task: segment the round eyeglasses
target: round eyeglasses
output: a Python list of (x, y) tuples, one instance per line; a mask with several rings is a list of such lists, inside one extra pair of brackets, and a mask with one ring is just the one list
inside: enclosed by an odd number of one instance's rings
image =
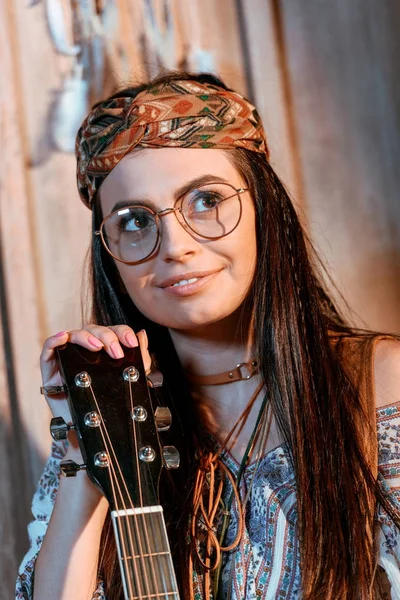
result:
[(237, 188), (227, 183), (216, 182), (198, 186), (177, 199), (174, 208), (167, 208), (156, 213), (150, 207), (134, 204), (125, 206), (112, 212), (104, 219), (95, 235), (100, 236), (105, 249), (114, 259), (127, 264), (138, 264), (146, 260), (155, 252), (161, 237), (162, 230), (161, 217), (173, 211), (179, 222), (189, 233), (194, 234), (206, 239), (214, 240), (224, 237), (233, 232), (240, 222), (242, 211), (242, 207), (240, 195), (249, 188)]

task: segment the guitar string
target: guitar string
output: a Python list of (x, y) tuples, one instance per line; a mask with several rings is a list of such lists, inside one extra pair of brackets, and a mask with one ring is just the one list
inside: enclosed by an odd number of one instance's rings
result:
[[(119, 535), (121, 540), (122, 552), (125, 557), (127, 557), (133, 553), (129, 547), (127, 551), (126, 547), (123, 532), (123, 522), (117, 517), (115, 521)], [(114, 500), (114, 504), (117, 505), (117, 499), (115, 491), (115, 482), (118, 486), (118, 480), (115, 471), (114, 465), (110, 462), (110, 471), (108, 471), (109, 479), (111, 483), (112, 491)], [(134, 598), (134, 592), (131, 580), (127, 571), (127, 578), (126, 576), (129, 598)], [(140, 589), (139, 575), (136, 569), (136, 565), (134, 562), (133, 567), (135, 573), (135, 577)], [(126, 559), (123, 563), (126, 570), (128, 565), (127, 561)], [(139, 598), (142, 598), (141, 591), (139, 588)], [(123, 498), (119, 490), (120, 495), (121, 499)], [(106, 443), (105, 446), (107, 448)]]
[[(90, 386), (93, 398), (98, 412), (101, 418), (100, 423), (100, 431), (104, 446), (106, 450), (109, 455), (107, 442), (104, 435), (104, 431), (106, 433), (109, 441), (111, 444), (109, 437), (108, 432), (104, 426), (102, 425), (104, 422), (98, 402), (93, 390), (92, 386)], [(118, 489), (119, 494), (122, 501), (124, 503), (123, 495), (115, 472), (115, 468), (112, 462), (110, 464), (112, 473), (110, 476), (110, 470), (109, 473), (110, 479), (115, 506), (117, 506), (115, 490), (114, 484), (116, 484)], [(122, 547), (125, 556), (128, 556), (125, 545), (125, 541), (123, 537), (123, 531), (119, 517), (116, 521), (116, 525), (120, 535)], [(130, 579), (128, 582), (129, 586), (129, 595), (133, 597), (133, 592)], [(136, 576), (138, 583), (139, 581), (138, 574), (136, 571)], [(121, 470), (117, 460), (118, 467), (121, 475)], [(136, 568), (136, 564), (134, 564), (134, 569)], [(113, 453), (115, 457), (115, 454), (112, 447)], [(112, 476), (114, 476), (114, 480), (113, 482)], [(140, 593), (140, 598), (141, 596), (141, 590)], [(128, 490), (125, 491), (128, 493)], [(133, 547), (133, 539), (132, 542)], [(139, 585), (140, 588), (140, 582)]]
[[(168, 543), (168, 570), (170, 578), (169, 582), (172, 586), (176, 588), (177, 584), (172, 564), (172, 558)], [(157, 561), (159, 572), (159, 574), (162, 578), (164, 591), (167, 597), (169, 592), (166, 588), (167, 584), (163, 570), (162, 565), (160, 565), (160, 557), (161, 556), (157, 555)], [(166, 532), (162, 528), (162, 524), (160, 520), (158, 520), (157, 525), (157, 532), (161, 538), (166, 537)], [(148, 390), (148, 396), (152, 412), (153, 418), (155, 414), (153, 401), (154, 397), (150, 390)], [(150, 526), (154, 536), (154, 530), (152, 521), (150, 521)], [(174, 597), (178, 594), (174, 592)], [(155, 495), (157, 490), (154, 490)]]
[[(91, 385), (90, 388), (97, 411), (100, 416), (100, 431), (105, 448), (109, 456), (113, 455), (116, 464), (127, 495), (131, 503), (131, 508), (134, 508), (132, 500), (124, 478), (122, 472), (120, 465), (116, 456), (115, 451), (107, 430), (105, 426), (101, 411), (95, 394)], [(133, 568), (135, 572), (138, 588), (138, 600), (143, 600), (139, 574), (137, 568), (132, 533), (128, 516), (127, 517), (126, 526), (128, 530), (129, 540), (128, 545), (131, 551)], [(118, 492), (125, 511), (127, 511), (127, 507), (115, 470), (114, 462), (110, 461), (112, 474), (114, 477)], [(122, 528), (121, 523), (118, 516), (116, 523), (120, 536), (124, 554), (128, 556), (126, 549), (124, 536), (126, 535)], [(139, 557), (142, 561), (142, 569), (145, 575), (145, 586), (150, 593), (148, 584), (146, 571), (143, 564), (143, 553), (140, 547), (140, 553)], [(140, 536), (139, 527), (136, 521), (136, 514), (133, 515), (138, 539), (140, 541)], [(128, 576), (129, 590), (129, 594), (133, 599), (133, 593), (130, 580)], [(114, 500), (116, 507), (116, 497), (113, 485), (112, 475), (110, 479), (112, 485)], [(105, 438), (104, 432), (107, 436), (108, 444)], [(125, 561), (125, 568), (129, 564)], [(146, 596), (150, 595), (146, 591)], [(109, 453), (109, 446), (111, 451)]]
[[(143, 523), (143, 527), (145, 531), (145, 538), (148, 543), (148, 554), (151, 564), (153, 579), (153, 583), (155, 590), (158, 586), (154, 578), (153, 554), (151, 552), (145, 514), (142, 515)], [(126, 493), (130, 497), (121, 469), (115, 455), (115, 452), (108, 434), (107, 430), (105, 429), (116, 463), (117, 463), (121, 479), (123, 481)], [(138, 544), (140, 547), (140, 557), (143, 561), (144, 556), (139, 529), (137, 522), (137, 515), (133, 515), (137, 533), (138, 540)], [(162, 577), (164, 591), (152, 595), (160, 596), (164, 594), (166, 596), (172, 594), (164, 588), (166, 584), (165, 577)], [(129, 519), (126, 524), (130, 538), (130, 545), (133, 546), (132, 534)], [(117, 477), (115, 477), (121, 499), (124, 504), (124, 508), (126, 509), (126, 505), (124, 502), (123, 495), (119, 486)], [(95, 403), (99, 413), (101, 414), (96, 398), (92, 388), (92, 392)], [(148, 589), (147, 571), (145, 568), (143, 570), (146, 576), (146, 586)], [(119, 528), (122, 543), (124, 542), (123, 538), (124, 532)], [(130, 385), (131, 403), (131, 408), (133, 408), (133, 402)], [(157, 558), (160, 574), (160, 557)], [(137, 442), (135, 438), (136, 452), (137, 456)], [(107, 448), (107, 444), (103, 437), (103, 442)], [(175, 585), (173, 577), (171, 582)], [(166, 553), (170, 556), (170, 550)], [(177, 595), (177, 592), (171, 592), (175, 595)], [(158, 530), (163, 533), (162, 528)], [(152, 530), (154, 536), (154, 530), (152, 526)], [(153, 486), (153, 490), (155, 494), (155, 490)], [(111, 466), (114, 470), (114, 465)], [(135, 567), (135, 561), (133, 561)], [(119, 520), (117, 522), (119, 525)]]
[[(153, 577), (154, 590), (158, 588), (158, 584), (154, 578), (155, 574), (153, 559), (153, 553), (151, 552), (150, 541), (147, 525), (146, 514), (141, 514), (142, 518), (144, 533), (144, 538), (147, 542), (149, 562), (151, 563), (151, 573)], [(137, 465), (137, 469), (140, 487), (140, 491), (141, 493), (142, 486), (138, 458), (138, 452), (137, 433), (134, 423), (133, 429), (135, 448), (135, 454)], [(162, 577), (162, 581), (164, 589), (163, 593), (157, 591), (153, 596), (168, 596), (172, 594), (165, 589), (166, 582), (164, 577)], [(131, 415), (133, 413), (133, 407), (132, 382), (129, 381)], [(159, 567), (158, 572), (162, 575), (160, 568), (160, 556), (156, 552), (158, 567)], [(140, 545), (140, 551), (143, 556), (144, 554), (141, 545), (141, 539), (138, 535), (138, 542)], [(152, 520), (150, 520), (150, 523), (154, 538), (156, 538)], [(143, 508), (143, 498), (140, 492), (140, 499), (141, 505)], [(156, 489), (152, 483), (154, 495), (156, 495)], [(176, 591), (171, 593), (176, 597)], [(160, 528), (160, 532), (164, 533)], [(170, 556), (170, 552), (168, 551), (168, 555)], [(151, 403), (152, 409), (153, 413), (153, 407)], [(172, 568), (168, 565), (170, 570)], [(174, 577), (172, 582), (174, 582)]]
[[(134, 405), (132, 387), (132, 381), (128, 380), (129, 385), (130, 403), (130, 413), (132, 417), (132, 426), (135, 449), (136, 466), (137, 470), (138, 479), (140, 494), (140, 504), (142, 509), (143, 507), (142, 485), (139, 462), (138, 444), (137, 439), (140, 434), (140, 428), (138, 433), (136, 427), (137, 424), (135, 419), (133, 418), (134, 412)], [(145, 514), (142, 514), (143, 520), (144, 538), (147, 543), (147, 547), (151, 569), (152, 578), (153, 578), (154, 589), (157, 589), (157, 583), (155, 580), (155, 576), (153, 558), (151, 550)], [(153, 485), (153, 492), (156, 496), (156, 491)], [(147, 389), (147, 382), (146, 387)]]
[[(119, 464), (111, 441), (109, 437), (107, 429), (104, 430), (106, 434), (120, 474), (121, 479), (124, 485), (127, 496), (131, 498)], [(137, 519), (137, 515), (133, 514), (136, 532), (137, 531), (138, 536), (138, 542), (140, 555), (139, 555), (143, 562), (144, 555), (141, 543), (141, 541)], [(124, 501), (123, 495), (119, 486), (118, 479), (115, 474), (115, 468), (112, 463), (112, 468), (114, 472), (115, 479), (121, 499), (124, 505), (126, 511), (126, 505)], [(131, 530), (130, 521), (127, 519), (126, 527), (128, 531), (130, 539), (130, 545), (128, 541), (128, 544), (133, 548), (132, 532)], [(149, 539), (145, 515), (142, 515), (145, 534), (149, 547)], [(119, 520), (117, 520), (117, 524), (121, 537), (121, 541), (124, 547), (124, 536), (126, 535), (119, 525)], [(92, 387), (91, 388), (93, 398), (99, 413), (101, 414), (99, 406)], [(165, 591), (157, 594), (157, 596), (170, 594), (165, 588), (165, 580), (163, 577), (163, 586)], [(152, 567), (152, 574), (153, 574), (154, 568), (152, 560), (152, 555), (150, 546), (148, 554)], [(145, 583), (148, 590), (149, 588), (146, 569), (143, 569), (146, 579)], [(107, 443), (103, 436), (103, 444), (107, 447)], [(136, 451), (137, 449), (137, 441), (135, 435), (135, 439)], [(131, 407), (133, 407), (132, 394), (131, 396)], [(134, 568), (136, 568), (135, 560), (133, 560)], [(138, 469), (138, 474), (140, 479), (140, 474)], [(152, 583), (155, 583), (154, 578)], [(130, 394), (131, 392), (131, 385), (130, 387)], [(141, 504), (143, 501), (141, 497)], [(158, 564), (160, 559), (158, 557)], [(176, 596), (175, 592), (172, 593)], [(154, 532), (153, 528), (152, 526), (153, 534)], [(154, 587), (157, 587), (156, 583)], [(134, 556), (133, 551), (132, 554)], [(139, 591), (140, 595), (141, 591)], [(137, 451), (136, 456), (137, 458)], [(132, 507), (133, 509), (133, 502)]]

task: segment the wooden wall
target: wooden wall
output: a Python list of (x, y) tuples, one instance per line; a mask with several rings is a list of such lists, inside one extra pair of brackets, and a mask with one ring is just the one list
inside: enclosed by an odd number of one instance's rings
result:
[[(273, 163), (293, 195), (334, 278), (359, 316), (371, 327), (400, 332), (400, 201), (398, 196), (400, 148), (399, 100), (399, 51), (400, 5), (390, 0), (336, 0), (170, 0), (174, 24), (176, 67), (185, 64), (196, 46), (212, 52), (218, 73), (230, 84), (253, 99), (263, 116)], [(49, 35), (43, 1), (29, 4), (24, 0), (4, 0), (0, 4), (0, 128), (2, 159), (0, 166), (0, 344), (0, 405), (1, 499), (0, 598), (11, 598), (16, 569), (27, 546), (26, 533), (31, 495), (49, 448), (48, 422), (50, 417), (38, 391), (40, 383), (38, 360), (43, 339), (58, 331), (80, 325), (80, 292), (83, 258), (88, 244), (90, 213), (80, 202), (75, 188), (74, 157), (53, 149), (49, 127), (52, 105), (72, 62), (56, 53)], [(104, 90), (119, 82), (138, 81), (157, 72), (158, 62), (150, 44), (146, 44), (141, 0), (116, 0), (121, 20), (114, 43), (109, 45), (109, 69)], [(152, 2), (160, 19), (162, 2)]]
[(400, 89), (398, 83), (400, 72), (400, 3), (388, 0), (378, 3), (371, 0), (340, 0), (336, 2), (284, 0), (281, 8), (293, 113), (299, 149), (298, 155), (307, 215), (316, 243), (331, 266), (334, 278), (355, 310), (368, 325), (383, 330), (400, 331), (400, 207), (398, 162), (400, 157), (400, 115), (399, 111)]

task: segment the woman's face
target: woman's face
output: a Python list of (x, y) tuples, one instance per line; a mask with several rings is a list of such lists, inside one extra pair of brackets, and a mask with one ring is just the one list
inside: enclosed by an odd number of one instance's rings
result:
[[(242, 215), (238, 227), (227, 236), (216, 240), (208, 240), (197, 236), (181, 226), (173, 212), (161, 217), (162, 233), (158, 251), (146, 261), (137, 265), (130, 265), (115, 261), (121, 278), (133, 302), (144, 315), (154, 322), (173, 329), (194, 330), (228, 317), (241, 305), (247, 294), (253, 278), (256, 263), (255, 211), (250, 192), (241, 193)], [(100, 194), (102, 212), (105, 217), (112, 212), (117, 202), (128, 201), (133, 204), (145, 201), (153, 203), (155, 212), (172, 207), (179, 189), (202, 176), (211, 176), (217, 180), (226, 182), (237, 188), (247, 187), (244, 181), (223, 150), (207, 149), (158, 148), (154, 149), (143, 149), (125, 156), (110, 173), (101, 185)], [(176, 291), (176, 287), (165, 286), (165, 280), (178, 275), (181, 280), (188, 279), (192, 273), (207, 273), (192, 289), (182, 288), (184, 295)]]

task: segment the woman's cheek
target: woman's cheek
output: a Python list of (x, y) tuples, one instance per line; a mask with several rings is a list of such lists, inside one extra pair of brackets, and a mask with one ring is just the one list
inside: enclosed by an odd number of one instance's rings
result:
[(151, 286), (147, 287), (144, 280), (140, 275), (141, 274), (133, 271), (133, 269), (137, 269), (139, 267), (121, 264), (123, 265), (118, 265), (119, 274), (122, 281), (123, 286), (133, 302), (140, 311), (142, 306), (145, 307), (147, 302), (151, 301), (151, 293), (150, 295)]

